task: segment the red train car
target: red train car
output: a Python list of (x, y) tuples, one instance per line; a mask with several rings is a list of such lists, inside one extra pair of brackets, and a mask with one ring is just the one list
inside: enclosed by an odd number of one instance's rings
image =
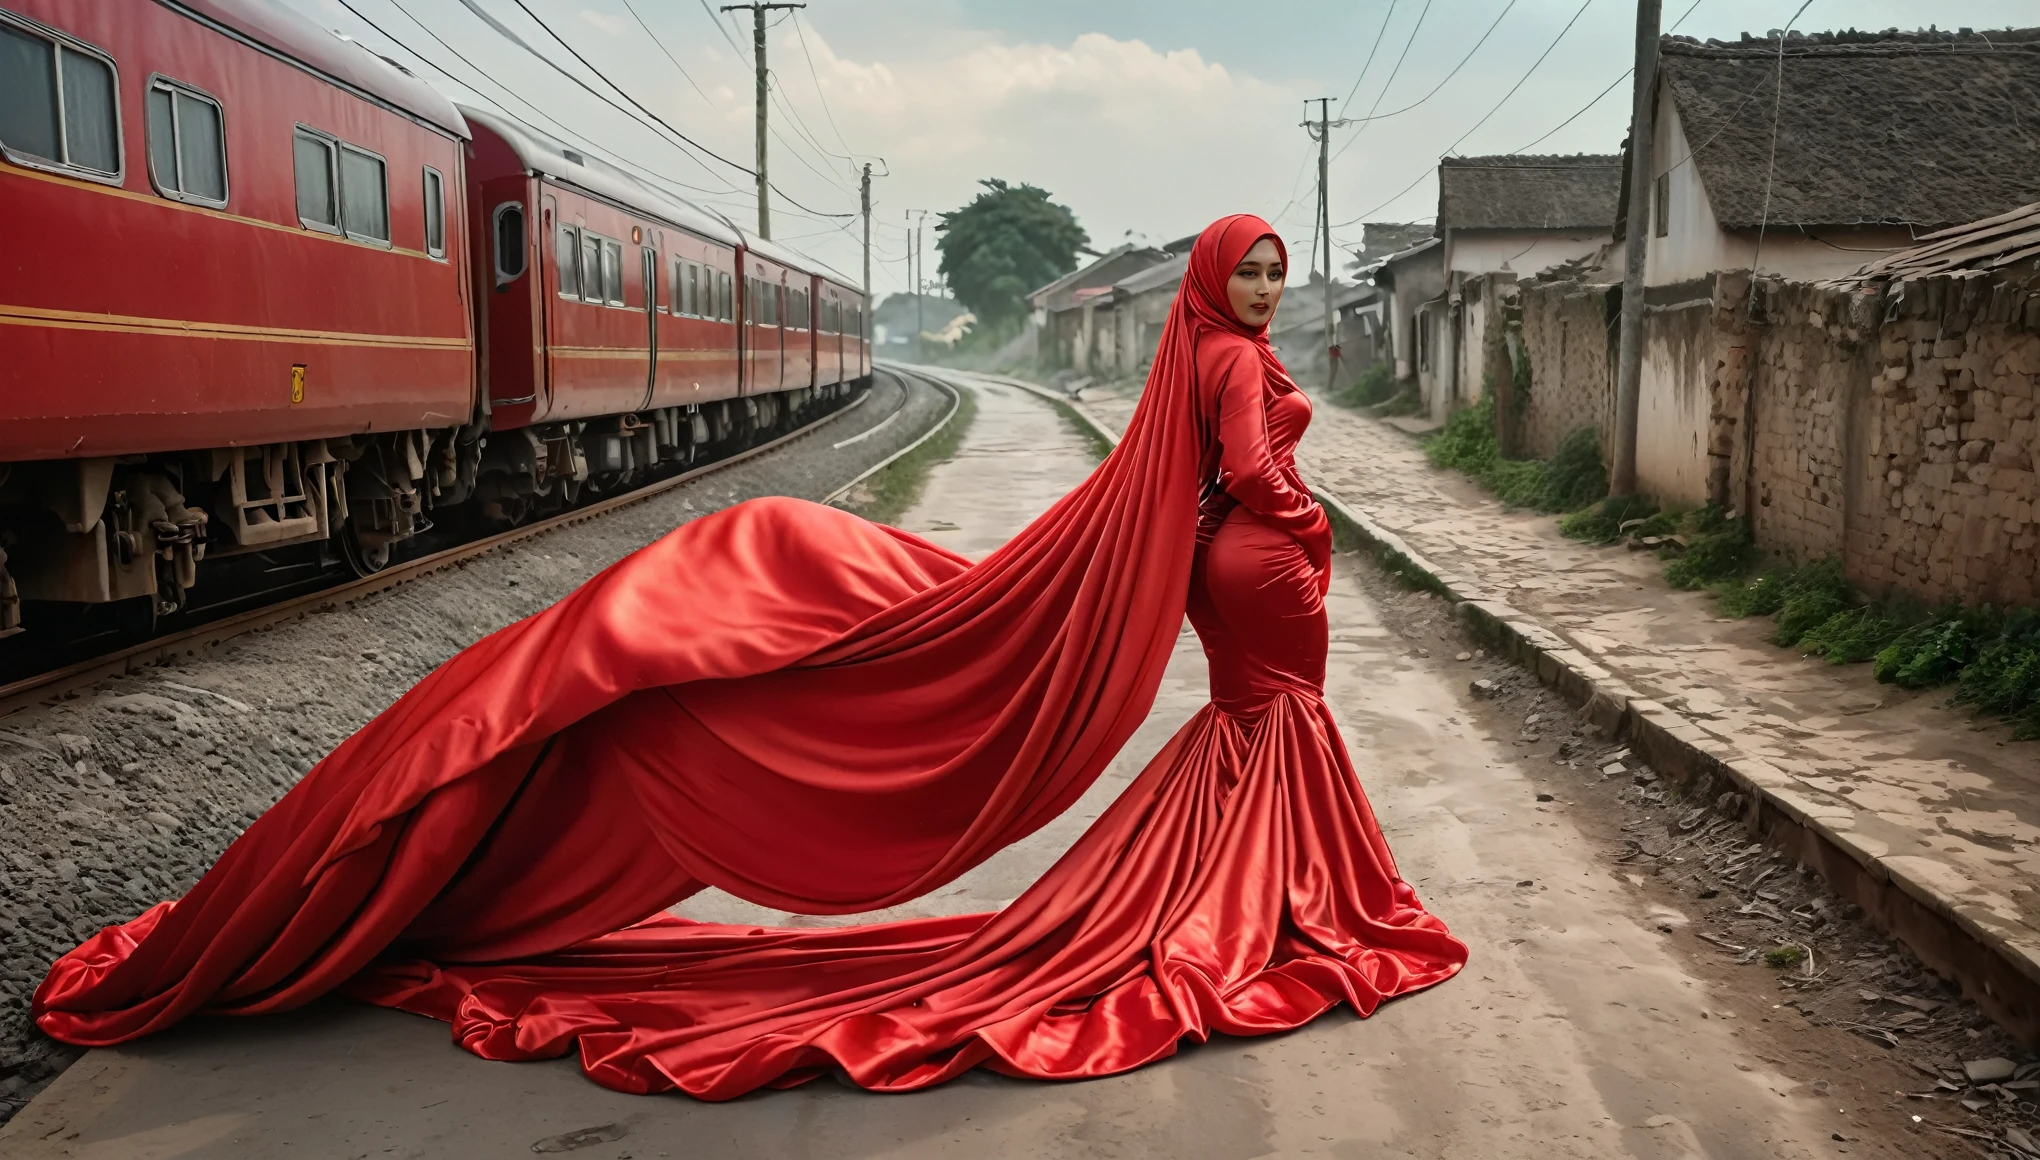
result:
[(469, 194), (477, 233), (476, 282), (490, 288), (480, 296), (482, 372), (492, 434), (481, 467), (480, 492), (494, 515), (513, 519), (530, 508), (569, 500), (586, 481), (612, 487), (650, 469), (771, 430), (814, 405), (843, 395), (842, 379), (818, 393), (812, 371), (812, 278), (799, 255), (746, 237), (725, 219), (678, 199), (576, 147), (493, 112), (461, 107), (474, 135)]
[(430, 526), (431, 514), (473, 501), (505, 521), (764, 438), (867, 383), (861, 294), (791, 250), (748, 238), (727, 220), (501, 115), (458, 107), (393, 63), (266, 0), (0, 0), (0, 288), (0, 637), (19, 630), (25, 600), (141, 609), (143, 623), (180, 606), (203, 558), (334, 542), (357, 572), (386, 565), (393, 544)]
[(444, 96), (369, 52), (282, 9), (246, 0), (79, 4), (65, 0), (3, 0), (0, 24), (0, 406), (0, 633), (18, 627), (21, 598), (94, 603), (141, 597), (174, 607), (200, 556), (324, 539), (352, 518), (372, 545), (410, 530), (425, 490), (452, 482), (453, 430), (469, 422), (475, 386), (465, 247), (464, 120)]

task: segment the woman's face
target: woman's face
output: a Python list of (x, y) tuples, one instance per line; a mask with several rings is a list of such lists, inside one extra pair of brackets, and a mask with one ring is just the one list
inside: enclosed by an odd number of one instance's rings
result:
[(1262, 326), (1272, 319), (1281, 298), (1286, 274), (1275, 239), (1264, 236), (1242, 257), (1229, 278), (1227, 287), (1229, 302), (1236, 317), (1249, 326)]

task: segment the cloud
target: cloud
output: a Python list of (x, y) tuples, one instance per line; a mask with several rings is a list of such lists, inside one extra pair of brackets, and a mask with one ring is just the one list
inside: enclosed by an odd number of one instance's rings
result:
[(584, 8), (579, 14), (581, 19), (610, 37), (622, 37), (629, 29), (632, 23), (623, 17)]
[(1112, 244), (1129, 228), (1160, 238), (1186, 233), (1229, 211), (1280, 209), (1308, 144), (1300, 128), (1283, 135), (1269, 127), (1301, 119), (1279, 115), (1302, 106), (1293, 86), (1233, 71), (1191, 49), (1161, 51), (1140, 40), (1086, 32), (1066, 45), (978, 40), (946, 55), (865, 63), (841, 58), (811, 29), (814, 77), (799, 60), (800, 43), (788, 34), (772, 47), (781, 88), (826, 146), (836, 148), (815, 96), (817, 83), (846, 139), (855, 149), (884, 154), (894, 176), (877, 188), (893, 219), (904, 206), (951, 210), (969, 200), (982, 177), (1043, 185), (1074, 209), (1097, 243)]

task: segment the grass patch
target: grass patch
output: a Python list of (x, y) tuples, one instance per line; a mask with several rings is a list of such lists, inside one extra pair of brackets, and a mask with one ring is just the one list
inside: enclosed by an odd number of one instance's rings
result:
[(1399, 386), (1388, 363), (1378, 362), (1369, 367), (1355, 382), (1329, 395), (1334, 404), (1350, 408), (1368, 407), (1387, 402), (1397, 395)]
[[(1654, 519), (1662, 515), (1655, 500), (1647, 496), (1633, 495), (1620, 497), (1609, 497), (1596, 504), (1568, 514), (1559, 521), (1559, 530), (1567, 537), (1598, 544), (1612, 543), (1621, 537), (1623, 524), (1635, 519)], [(1668, 529), (1655, 534), (1668, 534)]]
[(1589, 505), (1607, 493), (1607, 478), (1601, 459), (1597, 433), (1591, 428), (1581, 428), (1566, 436), (1550, 460), (1504, 458), (1501, 454), (1495, 431), (1495, 397), (1489, 390), (1478, 402), (1451, 415), (1442, 429), (1425, 440), (1423, 450), (1435, 465), (1465, 472), (1510, 506), (1549, 512), (1567, 511)]
[(953, 458), (978, 411), (975, 391), (962, 389), (955, 413), (940, 431), (859, 484), (844, 499), (845, 507), (876, 523), (894, 524), (917, 500), (925, 486), (927, 474), (936, 464)]
[(1784, 969), (1799, 965), (1806, 960), (1806, 952), (1801, 946), (1785, 944), (1764, 952), (1763, 958), (1766, 964), (1775, 969)]
[(1738, 580), (1746, 574), (1757, 560), (1757, 552), (1745, 520), (1731, 518), (1717, 506), (1709, 505), (1684, 516), (1679, 532), (1687, 541), (1685, 549), (1669, 562), (1664, 572), (1665, 578), (1673, 587), (1690, 590), (1713, 587)]
[(1399, 417), (1415, 415), (1424, 411), (1424, 405), (1418, 392), (1413, 388), (1395, 395), (1388, 402), (1375, 407), (1375, 415), (1382, 417)]

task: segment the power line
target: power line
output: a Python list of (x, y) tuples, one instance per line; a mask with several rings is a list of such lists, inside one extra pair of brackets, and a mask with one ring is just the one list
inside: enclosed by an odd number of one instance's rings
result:
[(1417, 101), (1389, 113), (1376, 115), (1371, 108), (1367, 117), (1357, 119), (1362, 122), (1361, 128), (1353, 134), (1334, 156), (1334, 159), (1348, 149), (1374, 121), (1388, 119), (1414, 109), (1428, 101), (1440, 91), (1461, 71), (1514, 7), (1517, 0), (1510, 0), (1468, 52), (1438, 84)]
[(845, 159), (855, 161), (854, 153), (841, 133), (833, 117), (833, 113), (819, 82), (818, 72), (807, 44), (801, 22), (795, 19), (795, 27), (816, 91), (826, 117), (839, 144), (847, 154), (854, 155)]
[[(463, 54), (396, 0), (389, 0), (392, 7), (482, 78), (569, 138), (577, 138), (577, 133), (492, 77), (487, 71)], [(343, 7), (395, 46), (436, 71), (481, 96), (481, 91), (410, 47), (364, 14), (348, 0), (339, 0)], [(738, 192), (738, 188), (725, 182), (723, 190), (713, 190), (689, 184), (677, 178), (622, 159), (619, 151), (603, 148), (618, 164), (639, 170), (642, 175), (699, 194), (714, 196), (726, 192)], [(682, 155), (699, 166), (702, 161), (683, 150)], [(497, 107), (507, 115), (517, 119), (498, 103)], [(705, 172), (715, 178), (715, 172), (703, 166)]]
[(1343, 119), (1349, 105), (1361, 86), (1376, 55), (1399, 0), (1390, 0), (1382, 25), (1373, 41), (1368, 55), (1347, 97), (1342, 103), (1339, 117)]
[[(755, 178), (756, 171), (721, 156), (694, 141), (647, 108), (585, 58), (533, 11), (524, 0), (512, 0), (522, 11), (587, 69), (641, 113), (643, 118), (648, 118), (681, 140), (727, 165)], [(524, 42), (481, 10), (476, 0), (459, 0), (462, 4), (482, 17), (489, 23), (593, 94), (599, 96), (594, 90)], [(855, 217), (855, 214), (832, 214), (807, 208), (774, 184), (769, 189), (796, 207), (821, 217)], [(629, 115), (628, 111), (603, 98), (605, 102)]]
[[(1463, 133), (1440, 154), (1440, 158), (1451, 154), (1454, 149), (1503, 107), (1541, 66), (1594, 0), (1583, 0), (1581, 6), (1526, 72), (1496, 104), (1471, 127)], [(1375, 207), (1356, 217), (1336, 225), (1340, 226), (1349, 225), (1371, 216), (1400, 198), (1414, 188), (1434, 171), (1428, 166), (1422, 173), (1391, 197)]]
[[(1597, 95), (1589, 100), (1586, 104), (1552, 129), (1524, 146), (1512, 151), (1511, 155), (1522, 154), (1557, 133), (1599, 103), (1605, 96), (1633, 74), (1634, 67), (1626, 70)], [(1704, 0), (1694, 0), (1687, 10), (1671, 27), (1668, 32), (1676, 32)]]

